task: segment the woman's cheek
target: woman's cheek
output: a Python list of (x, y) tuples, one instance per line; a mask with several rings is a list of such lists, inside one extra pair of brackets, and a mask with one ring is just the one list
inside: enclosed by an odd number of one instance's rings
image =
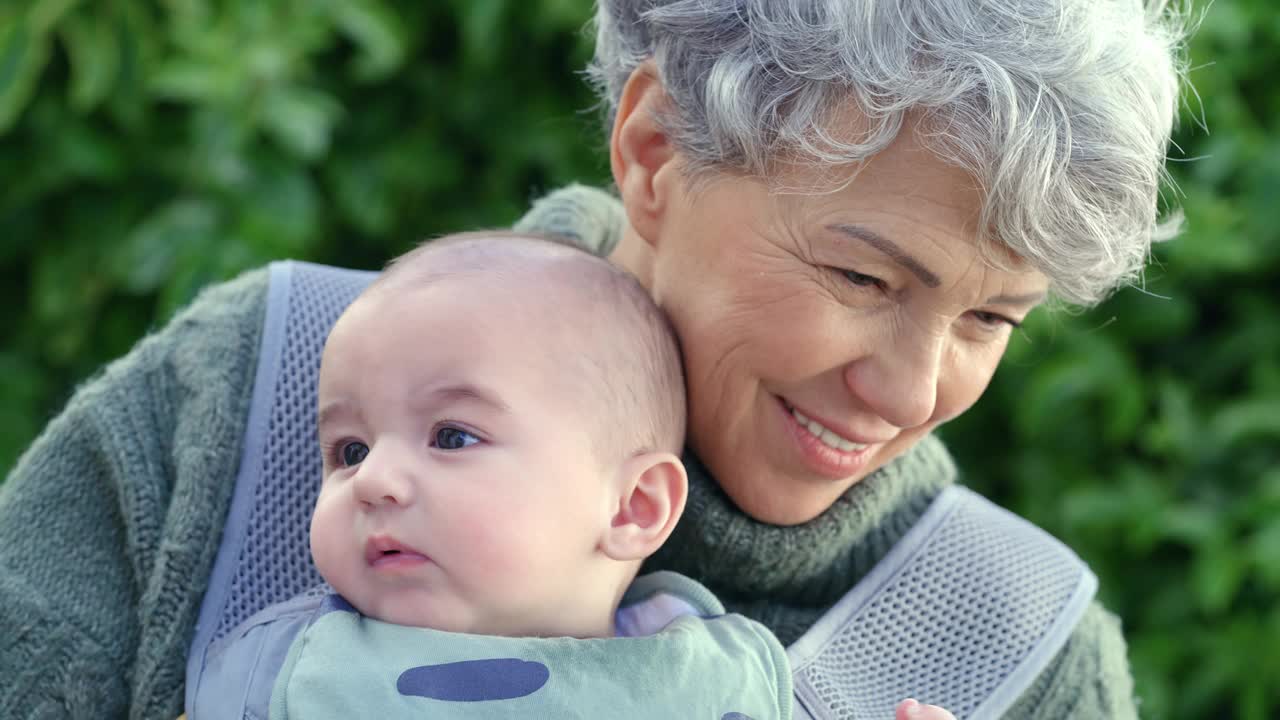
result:
[(977, 402), (990, 384), (1003, 352), (1003, 344), (999, 348), (991, 347), (984, 347), (972, 352), (952, 351), (946, 376), (940, 380), (937, 412), (935, 414), (935, 424), (949, 421), (964, 413)]

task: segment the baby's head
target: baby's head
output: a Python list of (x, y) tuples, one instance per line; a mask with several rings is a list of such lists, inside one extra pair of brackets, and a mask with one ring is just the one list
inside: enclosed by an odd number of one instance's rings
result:
[(311, 551), (323, 577), (362, 613), (387, 622), (493, 635), (600, 636), (609, 635), (619, 599), (643, 560), (665, 541), (683, 509), (688, 484), (678, 455), (684, 439), (685, 399), (678, 349), (670, 325), (635, 279), (601, 259), (549, 239), (506, 233), (472, 233), (429, 242), (396, 260), (342, 315), (326, 340), (319, 380), (319, 437), (324, 457), (323, 483), (311, 524)]

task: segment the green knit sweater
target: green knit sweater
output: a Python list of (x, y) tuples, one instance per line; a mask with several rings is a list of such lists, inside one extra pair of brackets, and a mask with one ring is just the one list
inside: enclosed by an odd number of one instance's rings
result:
[[(0, 705), (0, 717), (174, 719), (182, 710), (186, 651), (216, 551), (237, 468), (262, 325), (268, 274), (260, 269), (206, 291), (184, 312), (84, 385), (23, 456), (0, 489)], [(688, 457), (691, 479), (689, 505), (675, 535), (648, 565), (683, 572), (703, 581), (732, 609), (762, 621), (786, 643), (794, 640), (899, 540), (940, 490), (955, 479), (953, 463), (940, 443), (931, 438), (855, 486), (825, 513), (804, 525), (782, 528), (757, 522), (734, 508), (696, 458)], [(1095, 603), (1055, 660), (1010, 712), (1009, 718), (1135, 718), (1125, 647), (1117, 620)], [(568, 234), (601, 253), (614, 245), (622, 224), (616, 202), (600, 191), (569, 187), (537, 203), (520, 227)]]

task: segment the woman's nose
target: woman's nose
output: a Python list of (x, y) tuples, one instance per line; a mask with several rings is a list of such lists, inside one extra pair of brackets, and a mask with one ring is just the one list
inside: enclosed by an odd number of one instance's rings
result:
[(850, 364), (844, 373), (847, 386), (857, 399), (870, 410), (887, 422), (900, 429), (916, 427), (929, 421), (933, 416), (937, 402), (941, 366), (945, 345), (945, 338), (921, 334), (888, 344)]
[(414, 491), (411, 472), (405, 459), (392, 448), (384, 446), (371, 449), (352, 478), (355, 497), (363, 506), (372, 507), (387, 505), (405, 505), (412, 502)]

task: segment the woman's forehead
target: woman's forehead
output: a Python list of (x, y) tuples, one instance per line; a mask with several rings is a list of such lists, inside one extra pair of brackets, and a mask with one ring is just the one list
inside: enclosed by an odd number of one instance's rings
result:
[[(701, 207), (719, 216), (714, 239), (704, 234), (702, 242), (721, 242), (733, 245), (722, 250), (778, 259), (794, 256), (814, 266), (866, 271), (886, 264), (912, 278), (922, 287), (959, 305), (994, 304), (1032, 306), (1041, 300), (1048, 286), (1047, 278), (1004, 246), (978, 233), (979, 198), (967, 176), (959, 172), (944, 173), (961, 186), (955, 191), (930, 180), (912, 186), (899, 175), (896, 186), (867, 171), (839, 189), (819, 194), (779, 193), (758, 180), (728, 177), (710, 191), (721, 196), (713, 202), (701, 202)], [(926, 176), (931, 169), (928, 164), (904, 169)], [(913, 187), (912, 195), (899, 189), (904, 186)], [(930, 197), (930, 187), (938, 190)]]
[[(945, 267), (978, 263), (1030, 285), (1047, 285), (1047, 279), (982, 225), (983, 195), (972, 175), (910, 141), (894, 144), (868, 162), (836, 170), (791, 167), (786, 175), (770, 181), (767, 191), (768, 201), (756, 203), (759, 222), (785, 226), (788, 234), (796, 237), (812, 250), (830, 256), (871, 249), (911, 271), (929, 286), (938, 286), (944, 273), (933, 265)], [(791, 191), (775, 189), (784, 183), (794, 186)]]

